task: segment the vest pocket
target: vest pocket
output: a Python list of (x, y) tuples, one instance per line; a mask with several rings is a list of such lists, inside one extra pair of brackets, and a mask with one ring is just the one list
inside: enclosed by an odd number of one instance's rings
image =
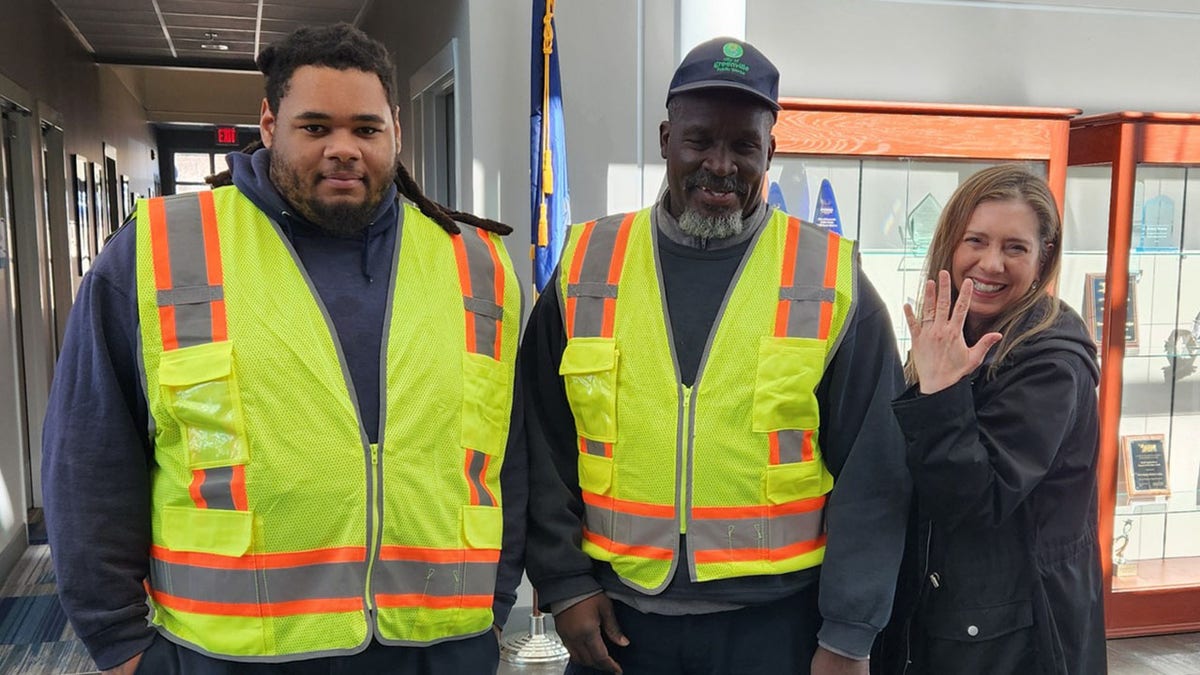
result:
[(565, 392), (575, 420), (576, 430), (579, 435), (595, 441), (611, 443), (616, 441), (617, 420), (616, 413), (618, 351), (613, 338), (587, 337), (570, 339), (563, 353), (559, 373), (563, 377)]
[(801, 462), (767, 466), (764, 476), (764, 487), (767, 503), (774, 505), (786, 504), (803, 499), (818, 497), (829, 492), (833, 485), (832, 476), (824, 470), (823, 463), (818, 461)]
[(248, 463), (248, 445), (236, 378), (233, 367), (232, 344), (226, 341), (191, 346), (164, 352), (160, 356), (158, 377), (169, 412), (180, 424), (188, 451), (187, 466), (193, 469), (238, 465)]
[(752, 415), (752, 431), (763, 433), (790, 429), (815, 430), (819, 423), (819, 410), (815, 392), (824, 370), (825, 345), (824, 341), (807, 338), (782, 338), (765, 336), (760, 339)]
[[(579, 453), (577, 463), (578, 483), (583, 495), (583, 523), (586, 530), (610, 541), (621, 540), (626, 541), (630, 539), (630, 516), (612, 510), (614, 463), (612, 459), (604, 456)], [(611, 545), (594, 542), (584, 539), (585, 551), (592, 547), (590, 555), (608, 560), (612, 560)], [(616, 529), (623, 525), (623, 537), (617, 534)], [(600, 550), (605, 553), (595, 553)]]
[(600, 495), (609, 495), (611, 491), (612, 478), (614, 468), (612, 459), (604, 456), (580, 453), (578, 457), (578, 477), (580, 488), (584, 491)]
[(462, 446), (490, 455), (499, 455), (504, 451), (511, 411), (512, 374), (505, 364), (482, 354), (465, 352), (463, 362), (463, 391), (462, 418), (460, 436)]
[(207, 553), (230, 557), (241, 557), (250, 549), (253, 527), (253, 512), (218, 509), (202, 509), (165, 506), (162, 510), (162, 534), (164, 547), (176, 551)]
[(497, 550), (501, 548), (503, 528), (503, 515), (501, 507), (471, 505), (463, 505), (462, 510), (462, 526), (463, 538), (468, 547), (475, 549), (490, 549)]

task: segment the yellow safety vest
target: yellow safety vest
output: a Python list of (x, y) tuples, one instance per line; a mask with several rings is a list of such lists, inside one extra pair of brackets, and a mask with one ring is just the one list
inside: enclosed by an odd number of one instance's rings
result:
[(731, 286), (691, 387), (681, 385), (660, 282), (656, 237), (649, 209), (573, 226), (559, 269), (567, 342), (560, 369), (579, 437), (578, 475), (585, 508), (582, 549), (594, 559), (607, 561), (627, 584), (651, 595), (666, 588), (676, 563), (679, 534), (687, 533), (690, 578), (696, 581), (790, 572), (819, 565), (824, 555), (824, 503), (834, 482), (821, 457), (818, 435), (820, 423), (816, 389), (854, 308), (857, 261), (856, 243), (776, 210), (756, 236)]
[(273, 223), (234, 187), (141, 201), (137, 213), (137, 284), (146, 391), (153, 428), (151, 573), (147, 584), (156, 623), (175, 640), (203, 653), (244, 661), (280, 661), (357, 652), (375, 636), (386, 644), (420, 645), (489, 631), (502, 536), (500, 473), (508, 433), (521, 300), (510, 260), (498, 237), (469, 227), (461, 236), (449, 236), (409, 204), (402, 206), (381, 360), (382, 399), (380, 443), (368, 444), (342, 350), (323, 306), (286, 238)]

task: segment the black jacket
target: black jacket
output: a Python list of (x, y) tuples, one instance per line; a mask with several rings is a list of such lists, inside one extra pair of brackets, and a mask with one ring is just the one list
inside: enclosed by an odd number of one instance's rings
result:
[(1098, 369), (1095, 346), (1076, 312), (1064, 306), (1054, 325), (1015, 348), (990, 376), (987, 362), (971, 377), (933, 395), (920, 395), (913, 386), (892, 405), (905, 437), (909, 465), (914, 481), (914, 520), (892, 621), (877, 650), (876, 671), (890, 673), (1048, 673), (1099, 674), (1107, 672), (1101, 573), (1097, 533)]

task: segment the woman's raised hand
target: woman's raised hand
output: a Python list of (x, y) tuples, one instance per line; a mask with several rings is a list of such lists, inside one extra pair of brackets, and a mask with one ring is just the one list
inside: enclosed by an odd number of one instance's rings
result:
[(958, 299), (951, 313), (951, 284), (949, 271), (941, 270), (938, 275), (938, 281), (926, 280), (921, 317), (918, 321), (912, 306), (906, 302), (904, 310), (912, 339), (910, 357), (916, 369), (921, 393), (929, 394), (948, 388), (978, 368), (990, 348), (1001, 340), (1002, 334), (994, 332), (984, 334), (971, 348), (966, 345), (963, 327), (969, 311), (973, 289), (973, 281), (968, 279), (963, 282)]

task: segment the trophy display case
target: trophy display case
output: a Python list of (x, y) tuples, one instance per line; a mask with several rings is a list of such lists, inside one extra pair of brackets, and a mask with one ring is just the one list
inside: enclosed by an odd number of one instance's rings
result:
[(990, 165), (1009, 162), (1026, 163), (1032, 171), (1046, 177), (1060, 205), (1065, 191), (1070, 118), (1079, 113), (1076, 109), (1010, 107), (784, 98), (774, 133), (778, 145), (768, 177), (768, 201), (795, 216), (835, 230), (859, 243), (864, 271), (887, 305), (901, 352), (907, 353), (909, 338), (901, 307), (919, 295), (926, 250), (943, 206), (960, 183), (971, 174)]
[(1081, 311), (1100, 347), (1100, 513), (1108, 634), (1115, 637), (1200, 629), (1200, 446), (1200, 377), (1195, 359), (1200, 351), (1200, 208), (1200, 115), (1124, 112), (1074, 119), (1071, 124), (1064, 224), (1064, 261), (1058, 295)]

